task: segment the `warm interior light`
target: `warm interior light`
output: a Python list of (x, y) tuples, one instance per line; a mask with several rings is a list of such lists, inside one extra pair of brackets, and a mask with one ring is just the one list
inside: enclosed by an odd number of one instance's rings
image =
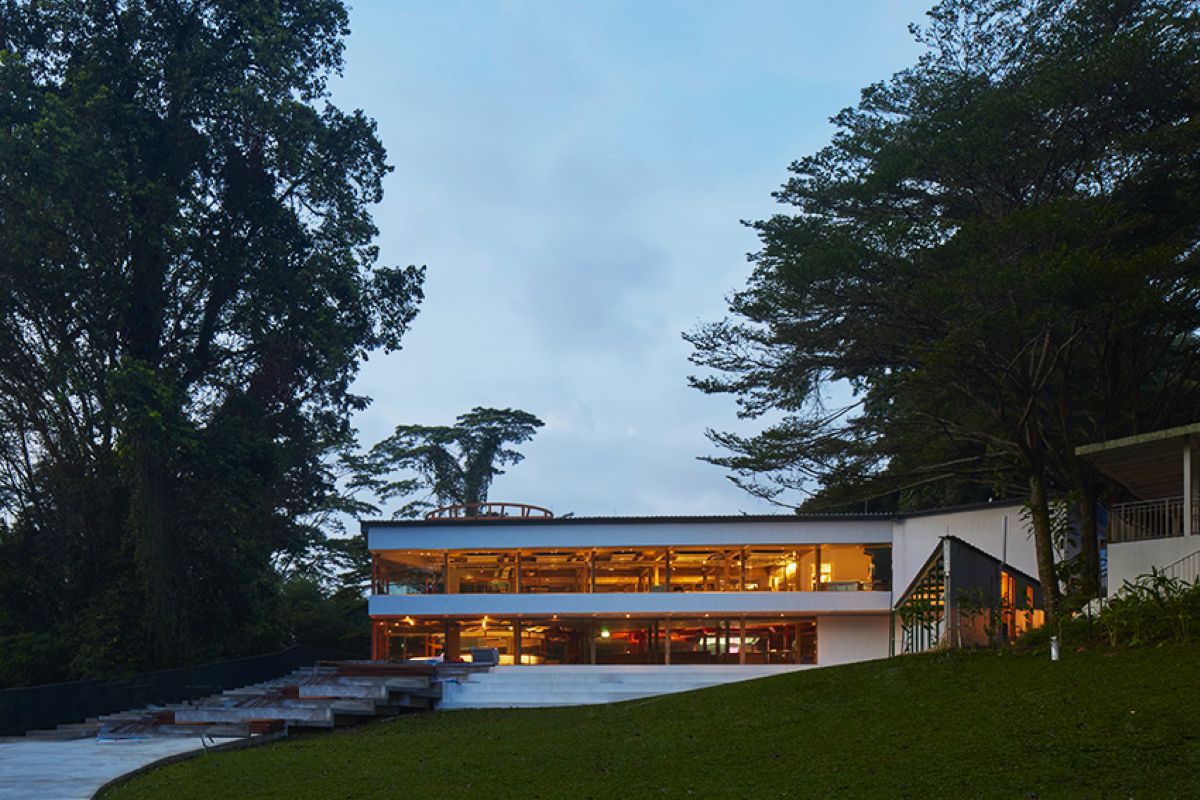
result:
[(610, 638), (611, 634), (607, 627), (602, 627), (600, 631), (600, 636), (605, 639)]
[(787, 576), (791, 577), (795, 575), (798, 566), (796, 561), (789, 561), (786, 565), (785, 571)]

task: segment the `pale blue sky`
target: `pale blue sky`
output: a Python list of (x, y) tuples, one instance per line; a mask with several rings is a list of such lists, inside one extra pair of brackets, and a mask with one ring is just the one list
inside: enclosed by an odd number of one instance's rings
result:
[(763, 218), (777, 210), (769, 194), (786, 178), (786, 165), (829, 141), (829, 117), (857, 100), (859, 89), (912, 63), (920, 52), (906, 29), (931, 3), (878, 0), (835, 2), (393, 2), (354, 2), (344, 78), (334, 84), (334, 101), (343, 108), (360, 107), (375, 119), (395, 170), (376, 213), (383, 265), (428, 264), (427, 298), (403, 351), (369, 361), (355, 388), (376, 401), (355, 420), (365, 446), (383, 437), (398, 423), (443, 424), (476, 405), (523, 408), (548, 423), (524, 450), (527, 460), (497, 480), (490, 497), (548, 505), (560, 514), (702, 514), (770, 511), (729, 483), (720, 469), (695, 460), (711, 451), (705, 428), (740, 429), (731, 398), (704, 396), (686, 385), (692, 370), (680, 332), (724, 314), (724, 297), (744, 283), (756, 239), (738, 220)]

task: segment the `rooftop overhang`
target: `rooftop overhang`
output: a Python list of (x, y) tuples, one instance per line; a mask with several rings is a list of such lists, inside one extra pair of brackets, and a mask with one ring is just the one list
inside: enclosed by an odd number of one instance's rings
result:
[(775, 517), (683, 518), (587, 518), (502, 521), (424, 521), (420, 523), (362, 522), (371, 551), (402, 550), (479, 550), (521, 548), (566, 550), (571, 549), (637, 547), (829, 544), (891, 544), (893, 534), (893, 519), (887, 516), (814, 518), (792, 515)]
[(1075, 454), (1086, 458), (1103, 474), (1123, 486), (1132, 494), (1141, 499), (1149, 499), (1178, 496), (1183, 492), (1183, 454), (1186, 449), (1200, 447), (1200, 422), (1188, 425), (1076, 447)]

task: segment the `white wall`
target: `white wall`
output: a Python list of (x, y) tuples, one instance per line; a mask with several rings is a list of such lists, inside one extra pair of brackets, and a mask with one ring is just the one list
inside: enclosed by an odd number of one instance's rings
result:
[(366, 523), (370, 550), (406, 549), (589, 548), (594, 547), (651, 546), (838, 543), (865, 544), (889, 543), (892, 538), (892, 520), (888, 518), (849, 520), (807, 519), (782, 515), (776, 519), (729, 522), (633, 522), (624, 523), (573, 521), (568, 524), (553, 521), (489, 522), (435, 521), (423, 524), (390, 526), (385, 523)]
[(890, 616), (886, 614), (868, 615), (820, 616), (817, 621), (817, 666), (827, 666), (889, 657), (889, 634)]
[(369, 599), (369, 613), (373, 615), (417, 616), (510, 616), (591, 615), (610, 616), (622, 614), (651, 615), (759, 615), (882, 612), (890, 609), (890, 594), (886, 592), (665, 592), (661, 593), (489, 594), (372, 595)]
[(1112, 544), (1108, 544), (1108, 596), (1112, 596), (1119, 592), (1126, 580), (1132, 582), (1139, 576), (1150, 572), (1151, 567), (1160, 569), (1187, 555), (1200, 551), (1200, 536), (1187, 536)]
[[(1023, 523), (1020, 503), (998, 504), (984, 508), (954, 512), (913, 516), (896, 522), (893, 543), (893, 588), (897, 596), (906, 589), (930, 555), (941, 537), (948, 535), (956, 536), (998, 559), (1006, 558), (1009, 565), (1033, 577), (1037, 577), (1036, 551), (1031, 532)], [(1004, 524), (1005, 516), (1008, 520), (1007, 548), (1005, 547)]]

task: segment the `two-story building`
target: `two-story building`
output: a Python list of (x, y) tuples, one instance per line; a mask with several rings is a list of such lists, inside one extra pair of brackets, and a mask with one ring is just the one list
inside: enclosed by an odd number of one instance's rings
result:
[[(1020, 524), (1019, 504), (1003, 503), (907, 515), (793, 515), (684, 517), (554, 517), (548, 510), (519, 504), (493, 503), (439, 510), (423, 520), (363, 522), (373, 560), (373, 585), (369, 608), (374, 627), (374, 659), (464, 658), (476, 647), (496, 647), (503, 664), (767, 664), (826, 665), (886, 657), (895, 651), (899, 629), (894, 603), (952, 537), (998, 564), (982, 588), (1000, 598), (1009, 572), (1025, 577), (1036, 570), (1032, 541)], [(949, 581), (944, 581), (940, 603), (953, 604)]]

